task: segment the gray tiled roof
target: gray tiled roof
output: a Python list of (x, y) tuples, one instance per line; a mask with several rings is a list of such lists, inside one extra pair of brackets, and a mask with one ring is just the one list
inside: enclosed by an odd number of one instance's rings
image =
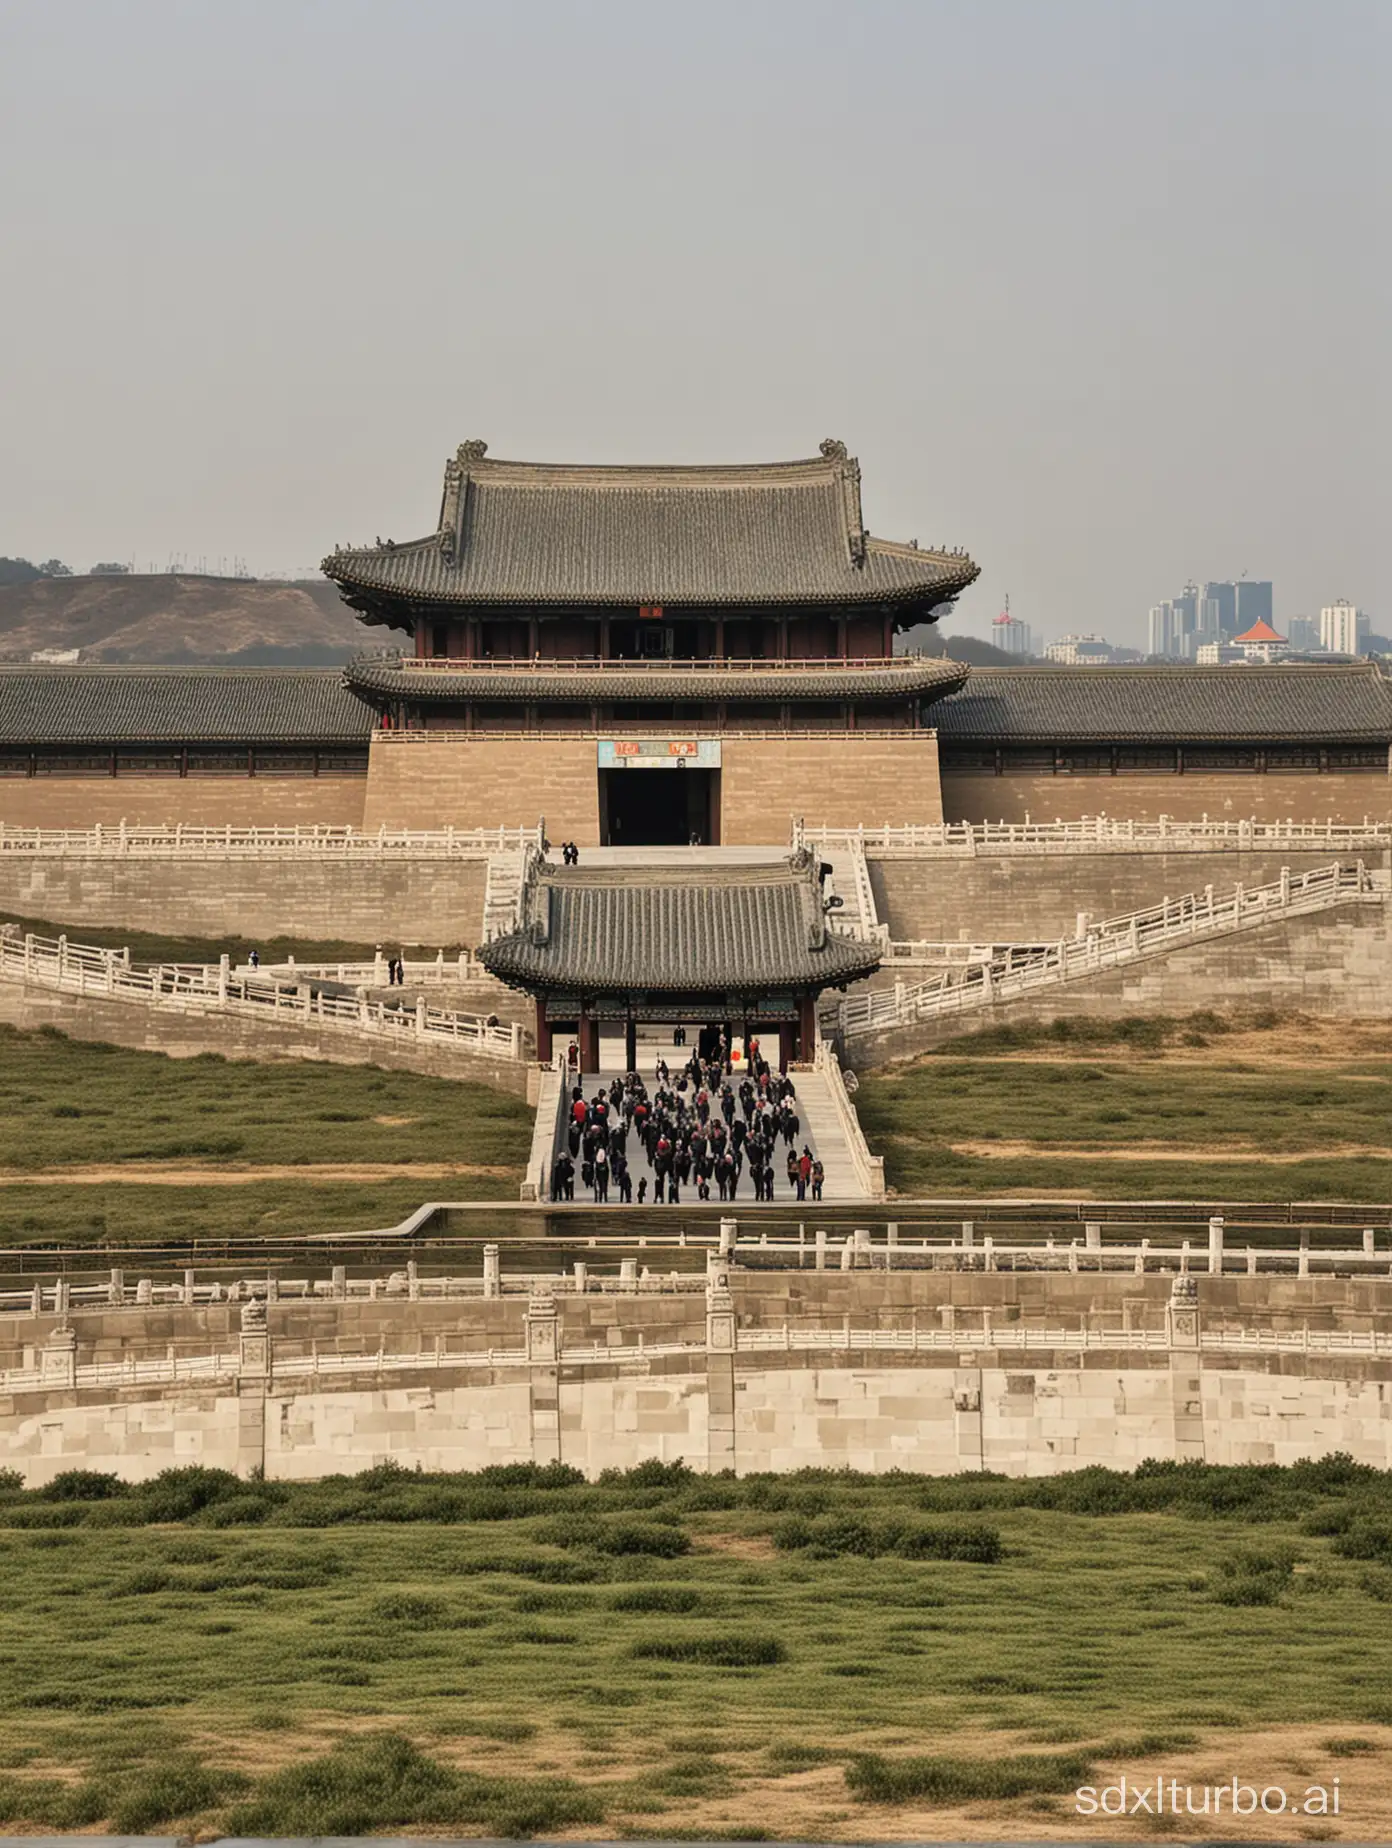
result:
[(376, 719), (372, 708), (348, 690), (338, 669), (75, 666), (5, 666), (0, 666), (0, 744), (108, 744), (158, 742), (297, 743), (366, 743)]
[(597, 993), (623, 991), (763, 993), (839, 985), (872, 973), (881, 956), (875, 944), (833, 935), (826, 929), (814, 856), (804, 851), (767, 865), (705, 866), (698, 869), (535, 865), (523, 893), (521, 928), (484, 946), (478, 955), (489, 971), (517, 987), (534, 991)]
[(935, 698), (964, 685), (970, 670), (952, 660), (904, 657), (889, 663), (786, 667), (771, 662), (767, 670), (736, 666), (722, 672), (717, 663), (697, 663), (621, 670), (609, 665), (585, 673), (583, 664), (518, 663), (512, 673), (502, 665), (470, 669), (462, 662), (448, 668), (412, 668), (411, 661), (368, 657), (352, 661), (344, 671), (348, 684), (368, 694), (443, 702), (510, 700), (522, 702), (695, 701), (845, 700), (859, 698)]
[(423, 539), (336, 551), (322, 566), (359, 608), (357, 592), (459, 604), (669, 605), (892, 602), (928, 607), (954, 597), (979, 574), (966, 554), (922, 550), (869, 537), (861, 521), (858, 463), (830, 440), (819, 457), (799, 462), (738, 467), (595, 467), (516, 463), (484, 458), (481, 444), (465, 444), (447, 467), (439, 530)]
[(1392, 683), (1370, 664), (1356, 666), (987, 668), (975, 668), (965, 689), (937, 704), (932, 717), (942, 741), (1001, 743), (1016, 741), (1228, 741), (1233, 740), (1392, 741)]

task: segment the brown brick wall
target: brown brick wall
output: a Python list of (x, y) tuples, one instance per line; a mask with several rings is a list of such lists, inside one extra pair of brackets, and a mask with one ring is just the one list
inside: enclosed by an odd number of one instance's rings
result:
[(1365, 818), (1392, 819), (1392, 777), (1377, 773), (1306, 775), (1241, 773), (1125, 776), (979, 775), (946, 771), (941, 778), (944, 815), (950, 821), (1072, 820), (1101, 815), (1151, 821), (1163, 816), (1194, 821), (1206, 814), (1216, 819), (1361, 821)]
[[(479, 734), (405, 743), (373, 738), (364, 827), (531, 826), (543, 815), (552, 842), (571, 837), (582, 846), (599, 842), (597, 741), (592, 737), (503, 738)], [(936, 737), (931, 733), (884, 736), (868, 733), (725, 736), (722, 741), (721, 840), (726, 845), (782, 845), (788, 841), (793, 818), (831, 826), (941, 819)]]
[(597, 752), (593, 737), (524, 738), (439, 736), (404, 743), (376, 736), (372, 740), (363, 825), (370, 831), (384, 825), (391, 828), (534, 826), (542, 815), (552, 841), (572, 838), (580, 845), (595, 845), (599, 839)]
[[(1283, 850), (1146, 853), (1063, 853), (966, 857), (869, 853), (869, 870), (880, 919), (895, 940), (1001, 942), (1035, 942), (1073, 935), (1080, 912), (1095, 922), (1212, 886), (1220, 896), (1240, 883), (1249, 888), (1276, 881), (1285, 865), (1297, 873), (1329, 864), (1338, 856), (1329, 848), (1311, 854)], [(1376, 865), (1386, 864), (1387, 854), (1365, 856)], [(912, 982), (927, 971), (907, 975)]]
[(123, 777), (7, 778), (0, 782), (0, 821), (8, 826), (53, 829), (84, 829), (99, 824), (163, 825), (224, 826), (362, 825), (367, 780), (363, 777)]
[(481, 941), (487, 868), (483, 860), (229, 858), (203, 855), (156, 860), (71, 855), (51, 856), (5, 855), (0, 858), (0, 916), (38, 919), (58, 924), (79, 940), (84, 926), (142, 929), (159, 933), (343, 940), (365, 944), (475, 945)]
[(793, 819), (801, 815), (807, 824), (849, 828), (860, 824), (930, 822), (943, 819), (935, 733), (904, 733), (894, 737), (840, 732), (835, 734), (725, 738), (722, 747), (721, 798), (721, 840), (726, 845), (781, 844), (789, 839)]

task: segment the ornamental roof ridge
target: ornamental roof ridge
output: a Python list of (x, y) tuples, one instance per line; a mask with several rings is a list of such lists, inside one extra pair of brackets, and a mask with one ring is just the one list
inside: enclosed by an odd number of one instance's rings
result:
[(848, 468), (859, 471), (859, 460), (849, 455), (844, 444), (830, 441), (817, 456), (760, 462), (718, 463), (613, 463), (533, 461), (486, 456), (485, 445), (463, 444), (445, 467), (488, 485), (579, 487), (686, 486), (701, 488), (777, 486), (842, 478)]

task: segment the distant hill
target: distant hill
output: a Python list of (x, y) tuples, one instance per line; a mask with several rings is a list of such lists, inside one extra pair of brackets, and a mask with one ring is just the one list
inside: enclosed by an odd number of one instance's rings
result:
[(1034, 665), (1033, 658), (1013, 655), (983, 640), (971, 636), (942, 634), (934, 624), (919, 624), (911, 627), (896, 639), (896, 652), (909, 652), (916, 650), (931, 657), (945, 657), (968, 665), (1023, 667)]
[(394, 646), (401, 638), (393, 631), (361, 624), (340, 600), (335, 586), (326, 581), (283, 582), (217, 578), (187, 574), (160, 574), (51, 578), (0, 587), (0, 659), (27, 661), (40, 650), (78, 651), (81, 662), (168, 664), (333, 665), (361, 651)]

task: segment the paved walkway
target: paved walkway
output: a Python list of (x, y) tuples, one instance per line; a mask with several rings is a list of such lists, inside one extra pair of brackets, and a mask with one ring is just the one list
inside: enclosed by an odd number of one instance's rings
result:
[[(800, 1126), (795, 1145), (799, 1153), (806, 1144), (823, 1163), (825, 1171), (824, 1203), (851, 1204), (867, 1197), (860, 1187), (823, 1072), (801, 1071), (793, 1074)], [(631, 1131), (625, 1147), (636, 1200), (640, 1179), (647, 1179), (647, 1204), (653, 1203), (655, 1177), (642, 1143)], [(780, 1135), (774, 1160), (774, 1198), (770, 1205), (786, 1207), (796, 1202), (796, 1190), (789, 1185), (786, 1172), (787, 1145)], [(734, 1203), (743, 1211), (757, 1208), (747, 1165), (742, 1168)], [(584, 1083), (587, 1098), (623, 1073), (613, 1065), (599, 1073), (586, 1075)], [(642, 1076), (650, 1091), (653, 1087), (653, 1068), (657, 1055), (656, 1048), (641, 1063)], [(681, 1189), (681, 1206), (698, 1204), (695, 1179)], [(558, 1111), (553, 1156), (565, 1142), (567, 1124)], [(674, 1074), (684, 1054), (670, 1047), (665, 1054)], [(589, 1201), (591, 1196), (580, 1184), (577, 1162), (576, 1205)], [(568, 1077), (564, 1087), (564, 1101), (568, 1104), (574, 1080)], [(608, 1205), (619, 1205), (616, 1190), (611, 1183)], [(712, 1203), (719, 1203), (718, 1191), (712, 1182)]]

